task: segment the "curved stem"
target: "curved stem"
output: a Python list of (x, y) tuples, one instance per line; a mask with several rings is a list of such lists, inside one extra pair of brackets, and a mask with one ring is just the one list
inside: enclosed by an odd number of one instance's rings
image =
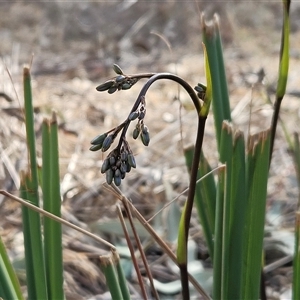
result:
[(186, 255), (184, 264), (180, 264), (182, 291), (183, 299), (188, 300), (189, 298), (189, 287), (187, 277), (188, 279), (187, 260), (187, 253), (188, 237), (190, 222), (192, 211), (195, 193), (197, 181), (197, 175), (203, 141), (206, 118), (198, 114), (198, 124), (194, 155), (190, 177), (190, 180), (188, 194), (185, 211), (184, 220), (185, 241), (184, 242), (185, 251)]
[[(170, 73), (143, 73), (145, 74), (133, 75), (127, 76), (130, 77), (146, 78), (150, 77), (141, 90), (129, 114), (129, 115), (137, 109), (141, 102), (141, 101), (146, 94), (151, 85), (156, 81), (162, 79), (168, 79), (176, 82), (182, 86), (188, 93), (193, 102), (197, 112), (197, 115), (199, 115), (201, 109), (201, 105), (199, 99), (194, 90), (187, 82), (178, 76)], [(128, 128), (131, 121), (127, 118), (126, 123), (126, 124), (123, 129), (118, 147), (121, 147), (122, 142), (121, 142), (125, 136)]]
[[(203, 140), (206, 116), (200, 116), (201, 105), (200, 101), (193, 88), (184, 80), (176, 75), (168, 73), (160, 73), (152, 75), (143, 87), (139, 94), (135, 103), (132, 108), (131, 113), (137, 109), (141, 102), (141, 101), (146, 94), (151, 85), (156, 81), (162, 79), (168, 79), (176, 82), (182, 86), (187, 92), (192, 100), (194, 105), (197, 112), (198, 119), (197, 138), (196, 136), (195, 150), (191, 172), (190, 179), (189, 190), (187, 199), (185, 212), (184, 219), (184, 225), (185, 239), (184, 241), (185, 253), (187, 253), (187, 247), (189, 227), (193, 205), (194, 198), (197, 178), (198, 168)], [(183, 264), (179, 264), (181, 274), (182, 294), (184, 300), (190, 299), (189, 298), (188, 271), (187, 270), (187, 254)], [(130, 121), (128, 118), (127, 122), (122, 131), (120, 141), (122, 141), (125, 137)], [(152, 74), (141, 74), (139, 78), (144, 78)]]

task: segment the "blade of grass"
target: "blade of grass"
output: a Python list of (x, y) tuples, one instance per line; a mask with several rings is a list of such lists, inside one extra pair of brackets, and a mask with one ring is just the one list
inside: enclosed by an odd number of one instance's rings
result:
[[(22, 220), (23, 230), (24, 242), (25, 262), (26, 274), (31, 274), (31, 267), (33, 264), (32, 259), (31, 250), (30, 231), (29, 218), (28, 214), (29, 210), (27, 207), (22, 207)], [(34, 285), (34, 276), (26, 276), (27, 286), (28, 299), (36, 299), (36, 295)], [(25, 174), (21, 172), (20, 181), (20, 197), (24, 199), (28, 199), (25, 181)]]
[[(35, 299), (47, 299), (47, 293), (45, 273), (44, 258), (42, 243), (41, 223), (39, 214), (24, 207), (23, 210), (24, 223), (28, 226), (28, 232), (24, 234), (24, 239), (29, 239), (29, 241), (25, 243), (25, 246), (30, 244), (30, 246), (25, 253), (26, 253), (26, 263), (27, 277), (33, 276), (34, 280), (28, 287), (28, 289), (32, 289), (36, 292), (27, 292), (30, 294), (35, 295)], [(23, 180), (23, 185), (26, 189), (26, 199), (35, 205), (39, 207), (38, 184), (35, 139), (34, 122), (31, 83), (30, 72), (28, 67), (24, 67), (23, 73), (24, 87), (25, 117), (26, 134), (29, 156), (29, 173)]]
[(243, 266), (243, 273), (242, 290), (243, 299), (259, 299), (260, 283), (261, 267), (263, 246), (264, 228), (266, 204), (267, 186), (269, 165), (270, 145), (270, 131), (265, 131), (249, 137), (248, 151), (246, 163), (247, 176), (246, 180), (248, 187), (247, 207), (245, 219), (246, 222), (244, 230), (244, 234), (245, 256)]
[(3, 242), (0, 236), (0, 294), (3, 299), (20, 299), (20, 300), (24, 299), (21, 291), (19, 282), (14, 270), (12, 266), (7, 253)]
[(224, 166), (219, 169), (218, 175), (218, 179), (216, 201), (216, 210), (214, 243), (214, 249), (213, 272), (213, 299), (222, 299), (223, 291), (222, 289), (223, 287), (222, 283), (224, 275), (223, 272), (223, 243), (224, 245), (223, 236), (224, 221), (223, 219), (224, 213), (224, 209), (226, 193), (226, 166)]
[(298, 210), (300, 207), (300, 144), (299, 137), (298, 133), (294, 133), (294, 137), (293, 154), (294, 166), (295, 166), (297, 178), (298, 184)]
[(231, 120), (229, 97), (223, 57), (222, 50), (222, 45), (220, 36), (219, 31), (219, 22), (217, 17), (215, 15), (213, 21), (206, 23), (202, 14), (201, 22), (202, 26), (203, 40), (207, 53), (207, 55), (211, 77), (212, 87), (212, 98), (213, 104), (212, 106), (216, 131), (218, 149), (220, 149), (221, 129), (223, 120)]
[[(22, 212), (23, 223), (26, 227), (23, 232), (24, 234), (24, 240), (28, 240), (24, 242), (25, 250), (26, 271), (28, 295), (34, 295), (32, 299), (48, 299), (47, 292), (45, 273), (44, 256), (42, 244), (41, 227), (41, 222), (39, 216), (36, 212), (31, 210), (26, 207), (22, 207)], [(36, 194), (29, 192), (33, 190), (33, 185), (31, 179), (28, 175), (25, 175), (25, 178), (22, 178), (23, 184), (27, 192), (23, 195), (25, 199), (32, 203), (36, 203)]]
[[(222, 224), (219, 234), (216, 233), (216, 239), (218, 235), (221, 242), (222, 247), (217, 250), (222, 252), (218, 254), (218, 265), (213, 261), (214, 268), (219, 269), (220, 274), (219, 277), (221, 281), (213, 286), (215, 291), (219, 285), (221, 299), (228, 299), (228, 287), (229, 280), (228, 276), (230, 266), (229, 257), (229, 253), (230, 243), (234, 242), (230, 238), (231, 204), (232, 200), (231, 190), (233, 150), (233, 138), (232, 129), (228, 123), (223, 122), (223, 126), (221, 134), (220, 149), (220, 162), (226, 165), (226, 170), (225, 183), (224, 192), (225, 190), (224, 200), (222, 208), (222, 214), (218, 214), (219, 219), (217, 224)], [(221, 204), (218, 205), (221, 207)]]
[(293, 153), (294, 163), (296, 170), (298, 185), (299, 192), (298, 193), (298, 206), (297, 204), (298, 211), (296, 212), (295, 229), (295, 241), (293, 265), (293, 285), (292, 289), (293, 299), (300, 299), (300, 283), (299, 285), (300, 279), (300, 210), (299, 212), (300, 206), (300, 146), (299, 137), (297, 133), (295, 133), (294, 136), (294, 140)]
[(106, 283), (108, 287), (112, 297), (112, 300), (123, 300), (123, 298), (121, 290), (119, 284), (117, 275), (112, 257), (109, 255), (104, 255), (106, 256), (101, 256), (99, 257), (100, 261), (100, 264), (106, 279)]
[[(60, 188), (58, 144), (57, 131), (57, 123), (55, 114), (53, 114), (51, 124), (46, 120), (44, 120), (42, 128), (43, 146), (43, 150), (42, 154), (43, 158), (42, 179), (43, 184), (44, 210), (45, 210), (59, 217), (61, 216), (60, 210), (61, 206)], [(50, 299), (64, 299), (63, 282), (63, 271), (62, 248), (62, 233), (61, 224), (49, 218), (44, 218), (44, 241), (45, 261), (48, 291)]]
[(223, 222), (224, 226), (223, 231), (223, 256), (224, 262), (222, 263), (224, 275), (222, 282), (223, 299), (241, 299), (241, 281), (242, 267), (241, 263), (242, 259), (243, 233), (246, 199), (245, 166), (245, 146), (243, 134), (239, 131), (234, 132), (232, 127), (228, 122), (224, 121), (221, 136), (220, 161), (226, 164), (226, 193), (224, 209)]
[(293, 299), (300, 299), (300, 283), (299, 285), (300, 279), (300, 249), (299, 251), (300, 243), (300, 212), (298, 211), (296, 212), (295, 229), (295, 250), (293, 262), (293, 280), (292, 291)]
[(122, 268), (119, 255), (116, 250), (112, 250), (112, 254), (113, 258), (117, 273), (118, 279), (118, 280), (122, 294), (124, 300), (130, 300), (130, 295), (123, 269)]

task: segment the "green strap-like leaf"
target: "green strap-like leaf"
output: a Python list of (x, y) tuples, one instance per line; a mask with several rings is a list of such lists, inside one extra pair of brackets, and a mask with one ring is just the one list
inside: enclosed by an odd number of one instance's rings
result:
[(114, 263), (112, 258), (109, 256), (101, 256), (100, 259), (100, 264), (106, 279), (106, 283), (108, 287), (111, 294), (112, 300), (123, 300), (122, 292), (119, 283), (117, 273), (115, 269)]
[(8, 256), (3, 242), (0, 236), (0, 296), (4, 299), (20, 299), (20, 300), (24, 299), (21, 290), (19, 282), (17, 277), (12, 266)]
[[(43, 183), (44, 209), (49, 212), (59, 217), (61, 216), (60, 210), (61, 206), (60, 187), (59, 161), (58, 148), (57, 125), (55, 114), (50, 123), (48, 120), (44, 120), (42, 129), (43, 137), (43, 167), (42, 171)], [(44, 218), (44, 241), (45, 261), (48, 293), (50, 299), (64, 299), (63, 282), (63, 271), (62, 248), (62, 233), (61, 224), (49, 218)]]
[(279, 98), (283, 98), (284, 94), (285, 94), (287, 82), (289, 66), (289, 40), (290, 24), (289, 11), (290, 5), (290, 1), (284, 0), (283, 1), (283, 7), (284, 5), (283, 14), (283, 18), (282, 37), (280, 55), (279, 74), (276, 93), (276, 97)]
[(270, 131), (265, 131), (257, 135), (250, 137), (249, 142), (247, 160), (246, 164), (247, 172), (248, 197), (248, 201), (245, 220), (246, 222), (244, 230), (244, 242), (246, 255), (243, 261), (243, 282), (242, 286), (243, 292), (243, 299), (259, 299), (260, 284), (261, 264), (263, 244), (266, 203), (268, 174), (269, 168), (270, 135)]
[[(22, 213), (24, 228), (24, 241), (25, 247), (26, 269), (28, 293), (30, 299), (47, 299), (47, 293), (45, 273), (44, 256), (42, 244), (42, 236), (40, 215), (36, 212), (24, 207), (22, 209)], [(31, 83), (30, 72), (29, 68), (25, 67), (23, 72), (24, 88), (25, 116), (26, 133), (30, 164), (29, 163), (30, 171), (23, 178), (21, 197), (28, 200), (34, 205), (39, 206), (38, 185), (38, 178), (35, 141), (34, 120), (32, 98)]]

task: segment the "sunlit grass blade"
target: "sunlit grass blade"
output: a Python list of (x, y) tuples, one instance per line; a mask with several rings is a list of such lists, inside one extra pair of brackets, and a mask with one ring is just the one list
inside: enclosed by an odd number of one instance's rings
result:
[[(202, 226), (211, 259), (213, 259), (213, 239), (215, 227), (215, 216), (216, 194), (216, 185), (213, 174), (210, 175), (198, 182), (196, 188), (195, 199), (195, 203), (197, 210), (200, 222)], [(197, 181), (212, 170), (208, 162), (204, 156), (202, 151), (200, 158), (199, 171), (198, 169)], [(194, 153), (194, 147), (190, 147), (185, 149), (184, 153), (187, 167), (190, 172), (192, 165), (192, 161)]]
[[(44, 210), (45, 210), (59, 217), (61, 216), (60, 210), (61, 206), (60, 189), (59, 164), (57, 129), (57, 124), (55, 115), (54, 114), (51, 123), (48, 120), (44, 120), (42, 128), (43, 138), (43, 160), (42, 177), (43, 187), (42, 185), (44, 204)], [(49, 218), (44, 218), (44, 240), (45, 262), (48, 293), (50, 299), (64, 299), (63, 282), (62, 242), (62, 233), (61, 224)]]
[[(34, 299), (47, 299), (47, 293), (45, 273), (43, 248), (42, 245), (41, 221), (38, 213), (23, 207), (22, 210), (23, 221), (25, 226), (24, 231), (26, 267), (27, 280), (29, 284), (27, 285), (29, 297), (31, 294)], [(34, 205), (39, 206), (38, 185), (37, 165), (36, 156), (34, 122), (32, 98), (31, 83), (30, 72), (28, 67), (24, 67), (23, 75), (24, 85), (25, 118), (27, 142), (29, 155), (29, 173), (23, 176), (23, 181), (21, 193), (21, 197), (28, 200)], [(27, 279), (32, 275), (33, 279)]]
[(19, 282), (14, 270), (12, 266), (7, 253), (1, 237), (0, 238), (0, 296), (4, 299), (20, 299), (20, 300), (24, 299), (21, 291)]
[(118, 277), (114, 264), (112, 257), (109, 255), (105, 255), (107, 256), (101, 256), (100, 259), (100, 264), (106, 279), (106, 283), (108, 287), (111, 294), (112, 300), (124, 300), (121, 289), (119, 284)]
[(269, 165), (270, 133), (269, 131), (264, 131), (249, 138), (248, 150), (246, 163), (247, 175), (246, 181), (248, 186), (247, 208), (246, 212), (244, 234), (245, 257), (243, 263), (243, 282), (242, 286), (243, 292), (242, 299), (257, 299), (259, 298), (262, 255), (265, 217), (266, 206), (267, 186)]
[(218, 149), (220, 148), (220, 141), (222, 124), (223, 120), (231, 120), (229, 97), (227, 83), (226, 74), (224, 66), (223, 56), (222, 51), (222, 45), (219, 30), (219, 22), (217, 17), (215, 16), (212, 22), (206, 23), (202, 15), (202, 24), (203, 42), (205, 46), (207, 52), (207, 56), (209, 64), (209, 68), (211, 76), (212, 88), (212, 99), (213, 103), (212, 107), (214, 116)]

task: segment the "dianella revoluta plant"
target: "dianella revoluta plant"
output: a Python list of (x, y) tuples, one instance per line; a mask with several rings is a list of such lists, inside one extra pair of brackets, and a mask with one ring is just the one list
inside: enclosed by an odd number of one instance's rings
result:
[[(161, 79), (168, 79), (176, 82), (184, 88), (193, 101), (197, 115), (198, 124), (195, 146), (185, 150), (186, 161), (190, 176), (188, 196), (183, 208), (178, 233), (177, 262), (180, 269), (183, 299), (190, 299), (187, 266), (187, 244), (190, 221), (194, 200), (207, 243), (214, 270), (213, 299), (256, 299), (265, 297), (262, 271), (263, 244), (268, 175), (281, 101), (285, 93), (288, 72), (289, 56), (289, 13), (290, 1), (283, 1), (284, 12), (280, 59), (279, 77), (273, 118), (270, 129), (244, 138), (244, 134), (232, 125), (229, 98), (218, 17), (207, 23), (202, 15), (203, 44), (205, 63), (206, 85), (198, 84), (194, 89), (185, 81), (176, 75), (168, 73), (147, 73), (127, 75), (118, 66), (114, 64), (115, 77), (98, 86), (97, 91), (106, 91), (111, 94), (119, 90), (126, 90), (143, 78), (147, 80), (140, 92), (133, 106), (124, 122), (112, 129), (94, 138), (90, 150), (95, 151), (99, 150), (108, 151), (119, 135), (117, 146), (110, 151), (103, 163), (101, 172), (106, 174), (106, 183), (119, 185), (131, 169), (136, 167), (135, 159), (127, 140), (127, 133), (130, 122), (136, 122), (131, 136), (136, 140), (139, 136), (143, 144), (148, 147), (150, 140), (150, 133), (145, 123), (146, 115), (147, 91), (154, 82)], [(202, 151), (205, 124), (211, 102), (215, 125), (217, 148), (222, 165), (219, 169), (217, 179), (211, 174), (197, 184), (197, 180), (212, 170)], [(297, 242), (299, 239), (299, 221), (297, 227)], [(299, 294), (299, 289), (294, 289), (294, 295)], [(294, 283), (299, 273), (295, 272)], [(295, 265), (297, 260), (298, 255), (295, 256)]]
[(145, 123), (147, 98), (146, 94), (151, 85), (158, 80), (166, 79), (174, 81), (184, 88), (191, 98), (194, 104), (198, 121), (198, 127), (195, 145), (195, 152), (191, 170), (189, 191), (187, 200), (182, 215), (179, 228), (177, 258), (181, 273), (182, 287), (185, 300), (189, 298), (189, 294), (187, 264), (187, 245), (188, 233), (195, 192), (198, 168), (203, 139), (204, 134), (205, 122), (208, 114), (211, 101), (210, 74), (208, 67), (206, 70), (208, 81), (208, 86), (199, 83), (194, 89), (184, 80), (176, 75), (168, 73), (147, 73), (128, 75), (123, 72), (119, 66), (115, 65), (113, 68), (117, 76), (105, 82), (97, 87), (97, 91), (106, 91), (110, 94), (120, 90), (126, 90), (130, 88), (141, 79), (147, 79), (138, 96), (125, 121), (116, 127), (95, 137), (91, 142), (92, 145), (90, 150), (95, 151), (100, 150), (104, 152), (108, 150), (119, 135), (117, 146), (109, 152), (102, 165), (101, 172), (105, 173), (107, 183), (110, 184), (113, 182), (118, 186), (132, 168), (136, 167), (135, 159), (128, 142), (126, 136), (130, 122), (135, 122), (135, 126), (131, 136), (135, 139), (140, 138), (144, 145), (148, 146), (150, 142), (150, 135), (149, 130)]

